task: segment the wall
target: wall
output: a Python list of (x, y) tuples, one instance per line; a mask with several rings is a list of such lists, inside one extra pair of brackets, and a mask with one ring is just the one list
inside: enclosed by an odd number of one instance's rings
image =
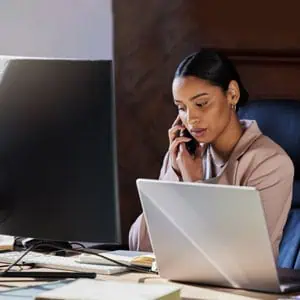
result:
[[(104, 82), (103, 86), (99, 85), (96, 92), (100, 93), (104, 103), (110, 103), (111, 88), (109, 79), (112, 77), (111, 70), (111, 64), (113, 51), (112, 46), (112, 13), (111, 0), (0, 0), (0, 56), (40, 57), (47, 58), (66, 58), (88, 60), (102, 60), (95, 67), (99, 76), (99, 83)], [(0, 59), (0, 81), (5, 69), (6, 61)], [(38, 73), (34, 73), (35, 67), (33, 63), (27, 70), (34, 70), (29, 78), (34, 78)], [(19, 77), (13, 75), (18, 87), (18, 77), (20, 80), (19, 85), (26, 90)], [(3, 90), (9, 93), (4, 87), (1, 91), (1, 104), (5, 98)], [(51, 94), (47, 93), (48, 98), (44, 96), (42, 100), (51, 99)], [(28, 100), (25, 94), (21, 99), (24, 103)], [(42, 95), (43, 91), (36, 89), (37, 94)], [(49, 81), (49, 86), (55, 85), (55, 82)], [(99, 155), (99, 161), (94, 163), (103, 164)], [(102, 228), (98, 228), (100, 238)], [(46, 65), (40, 68), (43, 69), (48, 69)], [(38, 106), (33, 110), (38, 113)], [(25, 64), (25, 70), (21, 68), (26, 74), (26, 62)], [(97, 217), (101, 218), (100, 210)], [(18, 95), (18, 88), (14, 95)], [(99, 110), (98, 114), (105, 112)], [(104, 120), (108, 117), (107, 113)], [(38, 66), (42, 66), (38, 62)], [(36, 70), (40, 70), (37, 66)], [(59, 63), (57, 69), (59, 69)]]
[(175, 108), (172, 103), (171, 87), (172, 77), (177, 64), (187, 55), (202, 47), (212, 47), (222, 50), (233, 59), (252, 98), (289, 98), (300, 99), (300, 86), (298, 82), (300, 75), (300, 32), (297, 25), (300, 5), (297, 0), (288, 0), (281, 4), (270, 0), (240, 1), (236, 0), (220, 1), (178, 0), (166, 1), (114, 0), (114, 7), (116, 86), (116, 92), (119, 124), (118, 128), (119, 140), (120, 187), (123, 210), (124, 237), (130, 225), (141, 211), (135, 184), (136, 178), (141, 177), (157, 178), (163, 157), (168, 145), (167, 131), (176, 115)]
[(0, 0), (0, 55), (14, 55), (21, 56), (67, 58), (92, 59), (112, 59), (112, 23), (111, 0), (13, 0)]

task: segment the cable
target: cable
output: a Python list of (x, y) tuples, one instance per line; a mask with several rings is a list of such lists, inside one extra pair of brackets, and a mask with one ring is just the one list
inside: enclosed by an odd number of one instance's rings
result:
[(75, 248), (76, 247), (66, 250), (55, 250), (48, 253), (46, 254), (55, 255), (59, 255), (60, 252), (65, 253), (65, 255), (67, 255), (69, 250), (70, 251), (72, 252), (72, 250), (79, 250), (83, 248), (84, 249), (86, 248), (83, 244), (75, 242), (70, 243), (71, 246), (75, 245), (79, 246)]
[(16, 261), (8, 266), (3, 272), (4, 273), (8, 272), (11, 268), (18, 264), (18, 262), (22, 260), (22, 258), (26, 256), (36, 245), (33, 245), (27, 249)]
[(97, 253), (90, 251), (87, 250), (89, 249), (69, 249), (54, 245), (56, 246), (47, 243), (41, 242), (42, 243), (33, 245), (26, 250), (18, 259), (7, 268), (3, 271), (3, 274), (7, 272), (20, 261), (30, 252), (39, 247), (44, 246), (51, 246), (56, 248), (60, 250), (69, 251), (82, 254), (83, 253), (97, 256), (114, 263), (115, 264), (128, 268), (128, 270), (139, 272), (148, 273), (152, 273), (157, 274), (157, 272), (143, 268), (143, 267), (136, 266), (132, 266), (118, 261)]

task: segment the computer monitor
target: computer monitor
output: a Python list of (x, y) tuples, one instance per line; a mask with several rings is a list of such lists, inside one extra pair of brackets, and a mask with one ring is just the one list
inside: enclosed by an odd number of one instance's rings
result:
[(6, 59), (1, 59), (0, 80), (0, 234), (59, 241), (82, 241), (100, 243), (119, 243), (121, 238), (117, 182), (115, 111), (112, 83), (112, 65), (110, 61), (86, 61), (47, 59)]

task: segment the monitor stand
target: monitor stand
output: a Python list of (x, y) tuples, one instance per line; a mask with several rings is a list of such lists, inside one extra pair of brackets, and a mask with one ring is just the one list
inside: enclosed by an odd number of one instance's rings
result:
[[(88, 250), (89, 249), (93, 249), (103, 251), (107, 251), (124, 250), (129, 250), (129, 246), (127, 244), (123, 244), (107, 243), (97, 243), (99, 244), (87, 245)], [(85, 244), (84, 242), (83, 244)]]
[(15, 250), (25, 250), (31, 247), (36, 244), (42, 243), (43, 242), (47, 243), (47, 246), (42, 246), (38, 247), (35, 251), (39, 252), (48, 253), (58, 251), (58, 248), (72, 249), (74, 245), (75, 246), (81, 246), (87, 249), (99, 250), (99, 252), (104, 251), (125, 250), (129, 250), (129, 246), (127, 244), (107, 243), (84, 242), (72, 242), (62, 241), (44, 240), (32, 238), (27, 238), (19, 237), (15, 239)]
[(70, 249), (71, 251), (73, 245), (69, 242), (65, 241), (41, 240), (43, 239), (28, 238), (19, 237), (15, 238), (15, 244), (14, 246), (15, 250), (26, 250), (33, 246), (44, 243), (48, 245), (42, 245), (36, 248), (34, 247), (33, 251), (46, 253), (57, 252), (56, 256), (57, 255), (64, 255), (65, 251), (64, 250), (60, 250), (60, 248), (63, 248), (67, 250)]

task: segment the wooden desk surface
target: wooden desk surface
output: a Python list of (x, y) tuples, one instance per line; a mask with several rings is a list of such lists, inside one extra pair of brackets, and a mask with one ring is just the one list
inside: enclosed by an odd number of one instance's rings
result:
[[(293, 295), (281, 295), (253, 292), (241, 290), (220, 288), (216, 288), (208, 287), (197, 285), (179, 284), (182, 288), (181, 293), (181, 297), (185, 300), (193, 300), (204, 299), (208, 300), (223, 299), (229, 300), (242, 299), (265, 299), (269, 300), (278, 299), (292, 299), (291, 296)], [(117, 275), (98, 275), (97, 278), (99, 280), (116, 280), (132, 282), (145, 283), (168, 283), (168, 281), (161, 278), (157, 275), (141, 273), (134, 273), (130, 272)], [(6, 278), (0, 278), (0, 292), (10, 289), (14, 287), (24, 287), (32, 285), (42, 284), (46, 282), (28, 279)], [(52, 271), (49, 269), (42, 269), (32, 269), (32, 271), (36, 270), (41, 271)], [(179, 283), (171, 283), (173, 284), (177, 284)]]

